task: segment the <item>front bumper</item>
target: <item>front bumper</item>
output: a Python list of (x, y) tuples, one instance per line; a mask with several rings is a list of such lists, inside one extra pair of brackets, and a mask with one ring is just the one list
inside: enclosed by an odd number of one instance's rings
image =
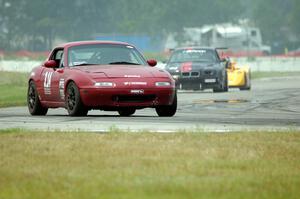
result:
[(191, 71), (193, 72), (183, 73), (177, 73), (171, 74), (176, 81), (176, 86), (179, 87), (186, 89), (197, 87), (198, 87), (200, 84), (202, 89), (216, 88), (220, 86), (220, 84), (222, 84), (223, 79), (221, 78), (222, 76), (217, 73), (210, 75), (200, 75), (200, 73), (195, 72)]
[(122, 107), (131, 107), (140, 108), (153, 107), (163, 105), (171, 105), (173, 101), (176, 92), (175, 88), (142, 88), (144, 89), (136, 88), (98, 88), (93, 87), (89, 88), (80, 88), (80, 93), (81, 99), (84, 105), (91, 108), (102, 108), (109, 107), (113, 108)]

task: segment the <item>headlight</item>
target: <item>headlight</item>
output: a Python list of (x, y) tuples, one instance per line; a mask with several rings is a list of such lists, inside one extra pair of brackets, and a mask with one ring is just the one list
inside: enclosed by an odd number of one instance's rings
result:
[(156, 82), (155, 85), (158, 86), (169, 86), (172, 84), (169, 82)]
[(114, 87), (115, 85), (115, 83), (111, 82), (96, 82), (94, 85), (97, 87)]
[(173, 75), (173, 77), (172, 75), (173, 79), (177, 80), (179, 77), (179, 75)]

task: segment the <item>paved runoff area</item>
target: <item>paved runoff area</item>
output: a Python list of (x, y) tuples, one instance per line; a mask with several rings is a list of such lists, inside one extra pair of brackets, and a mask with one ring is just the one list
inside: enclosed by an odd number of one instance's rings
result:
[(90, 111), (87, 117), (68, 117), (66, 109), (50, 109), (46, 116), (31, 116), (26, 107), (16, 107), (0, 109), (0, 129), (21, 128), (39, 130), (85, 131), (98, 132), (106, 132), (112, 129), (128, 130), (133, 131), (174, 132), (185, 130), (190, 131), (202, 131), (223, 132), (245, 130), (253, 131), (260, 130), (274, 131), (283, 130), (300, 130), (300, 77), (281, 77), (279, 78), (269, 78), (252, 81), (252, 87), (251, 91), (240, 91), (237, 89), (231, 89), (226, 93), (214, 93), (210, 90), (202, 91), (178, 91), (178, 109), (175, 117), (158, 117), (154, 109), (148, 109), (138, 110), (132, 117), (120, 117), (117, 112), (107, 112), (96, 110)]

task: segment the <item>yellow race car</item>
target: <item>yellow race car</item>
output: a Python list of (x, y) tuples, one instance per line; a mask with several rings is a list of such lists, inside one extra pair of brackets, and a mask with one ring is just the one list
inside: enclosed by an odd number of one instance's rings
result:
[(241, 90), (250, 90), (251, 88), (251, 72), (249, 67), (247, 66), (238, 66), (236, 62), (234, 61), (229, 61), (228, 64), (227, 71), (228, 83), (228, 87), (231, 88), (238, 88)]

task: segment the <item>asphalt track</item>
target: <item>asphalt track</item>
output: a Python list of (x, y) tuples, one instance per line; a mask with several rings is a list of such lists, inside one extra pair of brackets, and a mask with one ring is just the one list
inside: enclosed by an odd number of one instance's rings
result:
[(226, 93), (212, 93), (212, 91), (179, 91), (178, 96), (178, 110), (175, 116), (166, 118), (158, 117), (154, 109), (146, 109), (137, 111), (132, 117), (120, 117), (116, 112), (90, 111), (87, 117), (68, 117), (65, 109), (55, 109), (49, 110), (47, 116), (30, 116), (26, 107), (16, 107), (0, 109), (0, 129), (17, 128), (22, 128), (40, 130), (63, 130), (69, 131), (78, 130), (98, 132), (106, 132), (111, 129), (116, 129), (136, 131), (172, 132), (176, 132), (180, 130), (195, 131), (201, 130), (206, 131), (221, 132), (245, 130), (253, 131), (260, 130), (274, 131), (281, 130), (300, 130), (300, 77), (282, 77), (278, 78), (253, 80), (251, 91), (240, 91), (237, 89), (231, 89)]

